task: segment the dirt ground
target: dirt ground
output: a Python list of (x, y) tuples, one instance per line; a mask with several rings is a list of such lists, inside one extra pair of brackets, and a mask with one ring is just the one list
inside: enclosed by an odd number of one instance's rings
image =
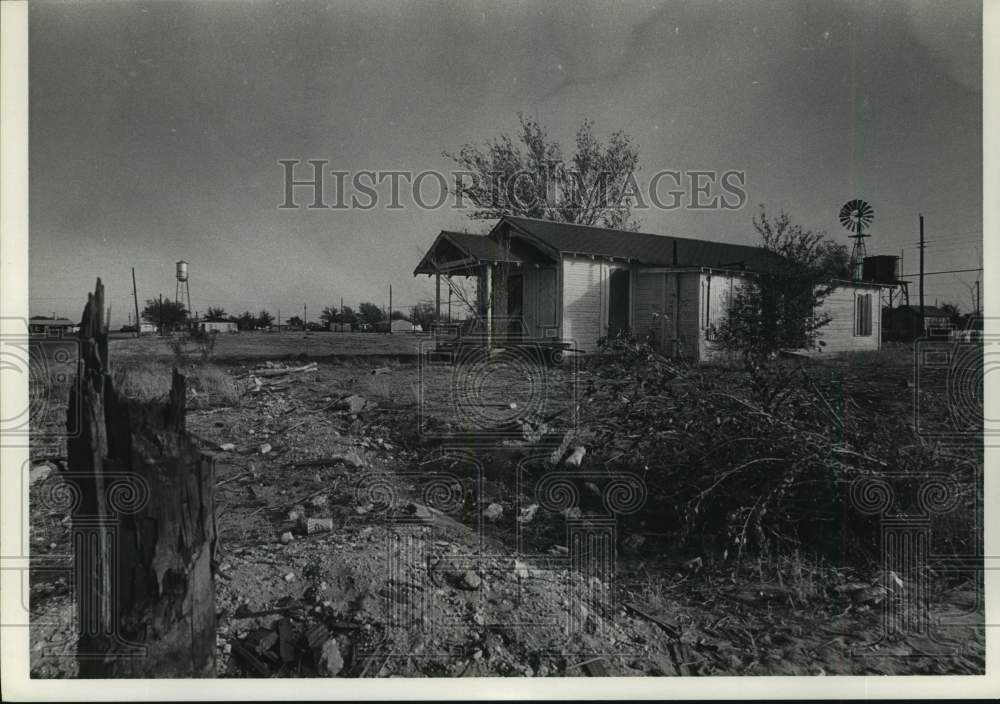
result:
[[(789, 561), (785, 581), (720, 555), (680, 554), (651, 524), (639, 539), (614, 533), (596, 510), (547, 510), (538, 489), (549, 450), (535, 452), (539, 435), (560, 436), (588, 374), (586, 367), (538, 368), (516, 361), (506, 365), (427, 365), (413, 356), (418, 340), (412, 336), (297, 334), (222, 337), (212, 362), (234, 383), (236, 403), (193, 391), (187, 427), (216, 458), (217, 673), (222, 677), (328, 675), (359, 677), (454, 676), (969, 674), (984, 672), (983, 595), (975, 579), (935, 587), (926, 615), (928, 632), (887, 637), (882, 624), (889, 605), (910, 587), (874, 573), (859, 573), (843, 566)], [(38, 495), (45, 473), (59, 468), (58, 438), (46, 440), (33, 441), (31, 552), (39, 567), (31, 579), (33, 677), (74, 676), (72, 591), (67, 577), (69, 537), (66, 516), (47, 510)], [(889, 390), (913, 384), (908, 349), (875, 366), (836, 370), (836, 375)], [(153, 357), (163, 353), (152, 340), (114, 341), (111, 357)], [(304, 645), (318, 629), (336, 637), (336, 651), (317, 655)], [(302, 365), (317, 360), (316, 369), (261, 378), (256, 370)], [(517, 426), (527, 407), (538, 424)], [(481, 428), (506, 429), (483, 440)], [(57, 408), (61, 390), (55, 389), (47, 400)], [(364, 359), (365, 350), (388, 355)]]

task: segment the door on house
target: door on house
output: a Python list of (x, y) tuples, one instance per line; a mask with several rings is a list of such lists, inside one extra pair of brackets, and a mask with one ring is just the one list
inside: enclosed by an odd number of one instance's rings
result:
[(610, 274), (609, 289), (608, 334), (609, 338), (615, 337), (621, 332), (628, 330), (629, 326), (630, 296), (630, 278), (628, 269), (613, 269)]
[(507, 315), (509, 319), (508, 328), (508, 336), (516, 337), (523, 335), (525, 324), (523, 321), (524, 313), (524, 280), (522, 274), (518, 274), (509, 276), (507, 282)]

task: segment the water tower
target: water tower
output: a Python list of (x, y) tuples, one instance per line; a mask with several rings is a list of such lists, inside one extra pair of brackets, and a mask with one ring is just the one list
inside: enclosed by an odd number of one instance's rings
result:
[(175, 303), (181, 303), (181, 293), (182, 285), (186, 294), (188, 315), (192, 314), (188, 273), (188, 263), (183, 260), (176, 262), (176, 275), (175, 298)]

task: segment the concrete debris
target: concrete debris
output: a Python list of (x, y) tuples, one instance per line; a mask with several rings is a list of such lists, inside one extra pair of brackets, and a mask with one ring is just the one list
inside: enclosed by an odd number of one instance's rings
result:
[(280, 539), (281, 544), (287, 544), (295, 540), (293, 535), (290, 531), (286, 531), (281, 534)]
[(331, 455), (330, 460), (332, 462), (340, 462), (352, 468), (359, 468), (364, 467), (365, 464), (363, 459), (359, 456), (357, 452), (351, 451), (343, 453), (338, 453)]
[(503, 506), (496, 503), (491, 503), (483, 512), (483, 518), (491, 522), (495, 522), (501, 518), (503, 514)]
[(234, 452), (236, 449), (236, 445), (233, 443), (224, 443), (219, 446), (219, 450), (225, 452)]
[(317, 655), (317, 670), (320, 675), (326, 677), (333, 677), (338, 675), (343, 668), (344, 662), (337, 641), (333, 638), (329, 638), (321, 647)]
[(352, 395), (340, 400), (336, 405), (337, 409), (347, 411), (353, 414), (359, 413), (365, 409), (366, 401), (364, 397), (357, 395)]
[(46, 464), (40, 464), (38, 465), (34, 465), (29, 472), (29, 485), (33, 485), (46, 479), (52, 471), (52, 467)]
[(284, 580), (287, 582), (291, 582), (295, 580), (296, 576), (294, 572), (289, 572), (284, 575)]
[(366, 515), (374, 508), (374, 504), (368, 503), (363, 505), (359, 505), (355, 507), (355, 513), (358, 515)]
[(320, 508), (327, 506), (328, 502), (328, 496), (325, 494), (321, 494), (314, 497), (310, 500), (310, 503), (313, 507)]
[(298, 522), (304, 520), (305, 516), (305, 507), (297, 505), (288, 511), (287, 516), (288, 521)]
[(393, 370), (389, 367), (380, 367), (372, 370), (372, 375), (391, 374)]
[(305, 521), (305, 530), (308, 535), (324, 532), (329, 532), (333, 530), (333, 518), (307, 518)]
[(587, 450), (583, 445), (574, 447), (572, 453), (566, 458), (565, 463), (567, 466), (576, 467), (580, 467)]
[(259, 451), (261, 455), (265, 455), (271, 452), (272, 446), (268, 443), (264, 443), (259, 447)]
[(481, 587), (482, 581), (478, 574), (472, 570), (468, 570), (463, 573), (460, 585), (463, 589), (472, 591), (477, 590)]
[(405, 508), (405, 512), (410, 516), (424, 520), (430, 520), (433, 516), (430, 510), (424, 505), (411, 502)]
[(527, 507), (522, 509), (517, 519), (518, 522), (524, 524), (530, 523), (534, 518), (539, 507), (537, 504), (532, 504)]

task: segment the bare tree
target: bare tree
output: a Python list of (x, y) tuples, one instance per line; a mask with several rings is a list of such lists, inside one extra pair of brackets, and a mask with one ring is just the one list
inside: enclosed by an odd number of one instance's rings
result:
[(576, 151), (568, 162), (564, 159), (562, 146), (548, 138), (547, 130), (538, 122), (519, 114), (520, 132), (514, 137), (504, 133), (481, 145), (465, 144), (455, 153), (445, 151), (444, 155), (454, 161), (469, 178), (457, 178), (453, 188), (456, 198), (470, 201), (475, 208), (468, 215), (474, 219), (494, 219), (506, 214), (633, 230), (639, 225), (630, 215), (635, 200), (630, 194), (637, 191), (634, 174), (638, 167), (638, 153), (630, 137), (622, 131), (614, 132), (605, 144), (595, 137), (591, 120), (585, 120), (577, 132), (575, 141)]

